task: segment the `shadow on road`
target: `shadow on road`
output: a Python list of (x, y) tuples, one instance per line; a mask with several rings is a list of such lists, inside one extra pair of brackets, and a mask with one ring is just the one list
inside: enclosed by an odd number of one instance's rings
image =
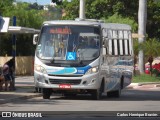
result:
[[(124, 89), (122, 92), (121, 97), (119, 98), (111, 98), (106, 96), (108, 95), (103, 95), (101, 99), (97, 101), (160, 101), (160, 91), (151, 91), (130, 89)], [(23, 97), (19, 99), (17, 99), (10, 101), (10, 103), (19, 104), (44, 104), (42, 103), (47, 104), (59, 104), (58, 100), (63, 100), (63, 104), (65, 104), (65, 100), (67, 104), (68, 100), (75, 100), (79, 101), (77, 100), (90, 101), (95, 101), (97, 100), (92, 100), (91, 94), (90, 96), (89, 94), (83, 95), (79, 95), (71, 97), (67, 97), (62, 95), (54, 95), (54, 92), (49, 100), (47, 99), (43, 99), (41, 94), (38, 95), (40, 96), (31, 97), (27, 97), (29, 98), (25, 97), (23, 99)], [(2, 96), (1, 94), (0, 99), (3, 99), (3, 95)], [(13, 95), (12, 93), (12, 97), (13, 99)], [(17, 97), (16, 94), (15, 97)], [(37, 94), (39, 93), (34, 93)], [(62, 103), (61, 101), (60, 104)]]
[[(103, 95), (101, 99), (98, 101), (160, 101), (160, 91), (151, 91), (141, 90), (137, 90), (131, 89), (133, 90), (128, 89), (127, 90), (123, 90), (121, 96), (118, 98), (111, 97), (107, 97), (107, 95)], [(55, 99), (59, 100), (57, 99), (70, 100), (92, 100), (92, 99), (91, 95), (87, 94), (89, 95), (79, 95), (72, 97), (68, 97), (64, 96), (57, 98), (52, 98), (51, 96), (51, 100), (54, 99), (55, 101)]]
[[(117, 98), (111, 97), (107, 97), (107, 95), (103, 95), (101, 99), (98, 101), (160, 101), (160, 91), (154, 91), (138, 90), (130, 89), (126, 89), (122, 91), (121, 97)], [(58, 96), (53, 93), (49, 101), (62, 100), (78, 100), (91, 101), (95, 101), (97, 100), (92, 100), (92, 98), (90, 94), (83, 95), (79, 94), (76, 96), (68, 96), (58, 95)], [(43, 100), (42, 96), (40, 99), (43, 101)]]

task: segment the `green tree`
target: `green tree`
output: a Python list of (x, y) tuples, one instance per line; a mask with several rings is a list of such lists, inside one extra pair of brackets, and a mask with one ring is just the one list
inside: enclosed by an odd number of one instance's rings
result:
[[(117, 13), (123, 17), (129, 17), (136, 18), (133, 20), (137, 20), (137, 14), (138, 4), (137, 0), (127, 1), (129, 0), (86, 0), (86, 18), (92, 19), (96, 19), (107, 18), (111, 16), (116, 13)], [(79, 0), (73, 0), (70, 2), (68, 2), (65, 0), (61, 6), (61, 8), (65, 9), (67, 15), (73, 16), (71, 18), (74, 16), (78, 17), (79, 13), (78, 14), (79, 8)], [(127, 15), (126, 13), (127, 11)]]
[(5, 11), (7, 6), (12, 6), (12, 4), (14, 0), (0, 0), (0, 16), (1, 14), (2, 16)]
[(147, 8), (147, 26), (146, 31), (148, 35), (149, 38), (157, 38), (155, 39), (160, 40), (160, 36), (159, 38), (160, 32), (160, 26), (159, 28), (160, 24), (160, 2), (159, 0), (155, 1), (157, 0), (147, 0), (148, 3)]
[(118, 15), (117, 13), (107, 19), (105, 19), (105, 22), (110, 23), (116, 23), (127, 24), (131, 26), (132, 26), (132, 31), (135, 32), (136, 32), (138, 28), (138, 23), (137, 25), (136, 21), (133, 21), (135, 20), (128, 18), (130, 17), (123, 17), (120, 15)]
[[(86, 18), (91, 19), (108, 19), (114, 15), (117, 14), (117, 15), (122, 17), (123, 18), (128, 18), (138, 24), (138, 14), (139, 0), (86, 0), (86, 10), (85, 15), (86, 13)], [(160, 2), (157, 0), (146, 0), (147, 2), (147, 11), (148, 9), (147, 16), (147, 24), (146, 33), (147, 33), (149, 38), (157, 38), (158, 41), (159, 39), (160, 29), (159, 25), (160, 27)], [(65, 0), (60, 7), (65, 10), (66, 16), (62, 18), (65, 19), (74, 19), (78, 17), (79, 15), (79, 0), (73, 0), (70, 2), (69, 2), (66, 0)], [(117, 21), (119, 21), (118, 18)]]
[(17, 26), (29, 27), (36, 28), (40, 28), (40, 24), (42, 24), (43, 19), (44, 21), (43, 17), (40, 16), (44, 13), (43, 12), (42, 10), (38, 10), (38, 11), (34, 9), (29, 9), (29, 4), (25, 3), (18, 3), (18, 4), (14, 6), (8, 7), (4, 14), (4, 16), (7, 16), (11, 18), (11, 22), (12, 21), (12, 17), (15, 16), (16, 16), (17, 20)]
[(77, 0), (72, 0), (72, 2), (67, 2), (69, 1), (65, 0), (61, 6), (59, 6), (63, 9), (64, 9), (66, 15), (61, 19), (71, 20), (75, 20), (73, 19), (78, 18), (79, 14), (79, 1)]
[[(29, 4), (27, 3), (19, 3), (16, 5), (5, 6), (4, 13), (3, 11), (3, 16), (10, 17), (11, 21), (10, 25), (12, 25), (12, 17), (15, 16), (16, 16), (17, 20), (17, 26), (28, 27), (39, 29), (40, 29), (41, 26), (44, 20), (44, 12), (43, 10), (39, 10), (31, 9), (29, 8)], [(16, 41), (16, 47), (17, 55), (22, 55), (26, 56), (30, 55), (34, 55), (35, 45), (34, 47), (32, 41), (33, 35), (31, 34), (17, 34)], [(4, 34), (6, 35), (1, 35), (0, 46), (0, 55), (4, 55), (6, 54), (11, 55), (12, 51), (12, 35), (10, 34)]]
[(51, 6), (48, 6), (48, 10), (49, 9), (47, 12), (46, 10), (44, 15), (46, 18), (46, 20), (50, 20), (61, 19), (62, 15), (62, 11), (60, 7), (56, 7), (55, 5), (55, 7)]

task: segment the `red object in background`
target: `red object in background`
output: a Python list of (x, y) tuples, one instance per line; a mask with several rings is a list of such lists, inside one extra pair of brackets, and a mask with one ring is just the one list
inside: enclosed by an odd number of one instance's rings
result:
[(155, 64), (153, 68), (158, 70), (159, 72), (160, 70), (160, 62), (159, 64)]
[(155, 64), (154, 67), (156, 69), (158, 69), (158, 64)]
[[(152, 65), (152, 69), (157, 69), (160, 73), (160, 62), (158, 65), (157, 63), (154, 65)], [(145, 72), (146, 74), (150, 74), (150, 66), (148, 65), (146, 66), (145, 67)]]
[(150, 74), (150, 66), (145, 66), (145, 74)]
[(158, 69), (160, 72), (160, 62), (158, 65)]

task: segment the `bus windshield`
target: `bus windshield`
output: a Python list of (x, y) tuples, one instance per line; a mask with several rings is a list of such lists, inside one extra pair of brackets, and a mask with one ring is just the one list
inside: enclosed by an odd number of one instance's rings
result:
[(64, 25), (53, 25), (51, 26), (44, 26), (42, 29), (40, 37), (36, 50), (36, 55), (41, 59), (43, 59), (48, 60), (46, 59), (53, 60), (62, 60), (66, 61), (67, 60), (92, 60), (98, 57), (100, 53), (100, 29), (99, 27), (85, 26)]

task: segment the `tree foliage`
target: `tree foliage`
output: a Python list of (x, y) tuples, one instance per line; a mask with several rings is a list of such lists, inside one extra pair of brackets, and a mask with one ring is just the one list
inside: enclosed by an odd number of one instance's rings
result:
[(78, 18), (79, 14), (79, 1), (77, 0), (72, 0), (72, 2), (67, 2), (69, 1), (65, 0), (61, 6), (59, 6), (63, 9), (64, 9), (66, 15), (61, 19), (71, 20), (75, 20), (73, 19)]
[(147, 0), (148, 4), (147, 9), (147, 30), (146, 28), (149, 39), (150, 38), (155, 38), (159, 40), (160, 40), (160, 36), (159, 38), (160, 32), (160, 1), (155, 2), (155, 0)]
[(14, 0), (0, 0), (0, 15), (4, 15), (3, 14), (6, 9), (6, 7), (11, 6), (12, 6), (12, 4)]
[[(112, 19), (115, 23), (116, 22), (116, 18), (119, 23), (127, 23), (131, 25), (133, 29), (134, 33), (138, 31), (138, 25), (137, 27), (138, 21), (138, 4), (139, 4), (138, 0), (86, 0), (86, 10), (85, 15), (86, 13), (86, 18), (91, 19), (104, 19), (108, 22), (112, 22)], [(148, 14), (147, 12), (147, 34), (149, 38), (155, 38), (158, 40), (160, 37), (159, 38), (160, 32), (160, 2), (157, 0), (147, 0), (148, 4), (147, 5)], [(67, 2), (69, 1), (65, 0), (61, 6), (65, 11), (66, 15), (63, 19), (74, 19), (78, 17), (79, 15), (79, 0), (72, 0), (72, 2)]]
[[(10, 26), (12, 26), (13, 19), (13, 16), (16, 16), (17, 22), (17, 26), (28, 27), (38, 29), (40, 29), (40, 25), (41, 27), (43, 20), (44, 22), (44, 17), (41, 17), (44, 15), (44, 11), (43, 10), (39, 10), (31, 9), (29, 8), (29, 4), (27, 3), (19, 3), (17, 4), (11, 4), (4, 6), (3, 12), (3, 16), (8, 17), (10, 17)], [(32, 41), (33, 35), (31, 34), (17, 34), (16, 37), (16, 49), (17, 55), (34, 55), (34, 53), (35, 45), (34, 47)], [(2, 34), (0, 38), (0, 55), (12, 55), (12, 34)]]
[(143, 49), (145, 52), (145, 56), (149, 58), (151, 56), (154, 58), (160, 55), (160, 51), (159, 53), (160, 49), (160, 42), (155, 39), (149, 39), (145, 41), (143, 45)]
[(105, 19), (105, 22), (110, 23), (116, 23), (129, 24), (131, 27), (132, 25), (132, 31), (135, 32), (137, 31), (138, 25), (134, 20), (127, 17), (123, 17), (120, 15), (118, 15), (117, 13), (107, 19)]

